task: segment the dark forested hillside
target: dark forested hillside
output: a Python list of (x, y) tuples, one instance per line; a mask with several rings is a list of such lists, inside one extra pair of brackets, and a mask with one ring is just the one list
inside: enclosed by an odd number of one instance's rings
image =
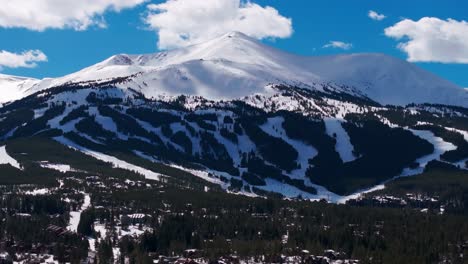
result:
[(410, 105), (406, 107), (383, 106), (367, 98), (327, 89), (319, 92), (287, 86), (273, 87), (273, 95), (252, 95), (241, 99), (212, 101), (195, 96), (148, 98), (131, 89), (121, 89), (118, 81), (62, 86), (38, 93), (0, 108), (0, 251), (11, 260), (31, 263), (51, 258), (61, 262), (98, 261), (102, 263), (174, 263), (183, 258), (202, 263), (307, 263), (464, 263), (468, 245), (467, 194), (467, 113), (465, 108), (433, 105)]

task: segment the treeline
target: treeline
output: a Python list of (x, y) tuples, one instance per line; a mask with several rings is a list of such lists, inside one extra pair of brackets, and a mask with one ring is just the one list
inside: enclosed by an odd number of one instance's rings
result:
[(333, 249), (345, 253), (347, 257), (360, 260), (364, 263), (433, 263), (448, 259), (454, 263), (464, 263), (459, 254), (466, 253), (466, 241), (468, 237), (468, 223), (465, 217), (449, 215), (424, 214), (410, 208), (402, 209), (333, 205), (322, 202), (315, 203), (272, 199), (266, 200), (234, 196), (222, 193), (207, 193), (166, 189), (164, 193), (147, 191), (141, 192), (118, 192), (109, 197), (96, 197), (97, 199), (112, 200), (115, 208), (125, 208), (132, 204), (132, 210), (151, 215), (155, 220), (162, 216), (163, 222), (151, 221), (149, 223), (155, 232), (146, 233), (141, 239), (135, 240), (129, 237), (120, 241), (121, 253), (131, 257), (159, 254), (163, 255), (182, 254), (186, 248), (195, 248), (201, 250), (205, 256), (214, 258), (234, 253), (243, 256), (265, 255), (272, 259), (282, 254), (299, 254), (304, 248), (314, 254), (320, 254), (327, 249)]

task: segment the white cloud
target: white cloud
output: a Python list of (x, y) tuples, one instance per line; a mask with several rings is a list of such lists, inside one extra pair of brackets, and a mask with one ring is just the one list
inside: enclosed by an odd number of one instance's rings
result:
[(397, 47), (408, 54), (408, 61), (415, 62), (430, 62), (453, 63), (468, 63), (468, 22), (464, 21), (459, 21), (452, 19), (442, 20), (438, 18), (430, 17), (424, 17), (418, 21), (414, 21), (409, 19), (402, 20), (393, 26), (385, 29), (385, 35), (401, 41)]
[(158, 47), (162, 49), (181, 47), (202, 42), (232, 31), (239, 31), (250, 36), (258, 39), (271, 38), (286, 38), (291, 36), (293, 32), (292, 24), (292, 20), (281, 15), (275, 8), (267, 6), (263, 7), (250, 1), (238, 0), (168, 0), (161, 4), (150, 4), (148, 7), (149, 12), (145, 20), (149, 27), (157, 31), (159, 38)]
[(91, 26), (105, 27), (105, 22), (102, 16), (105, 12), (110, 10), (118, 12), (123, 9), (133, 7), (147, 1), (148, 0), (0, 0), (0, 27), (9, 28), (25, 28), (37, 31), (42, 31), (48, 28), (53, 28), (57, 29), (70, 28), (77, 30), (84, 30)]
[(383, 14), (380, 14), (375, 11), (371, 10), (368, 13), (368, 17), (374, 20), (379, 21), (380, 21), (386, 18), (387, 17)]
[(28, 68), (33, 68), (37, 66), (37, 62), (42, 62), (47, 61), (47, 57), (42, 51), (38, 50), (31, 50), (20, 53), (14, 53), (3, 50), (0, 50), (0, 70), (2, 67), (15, 68), (21, 68), (19, 67)]
[(323, 48), (335, 48), (339, 49), (348, 50), (352, 48), (354, 46), (350, 43), (348, 43), (340, 41), (330, 41), (330, 42), (323, 46)]

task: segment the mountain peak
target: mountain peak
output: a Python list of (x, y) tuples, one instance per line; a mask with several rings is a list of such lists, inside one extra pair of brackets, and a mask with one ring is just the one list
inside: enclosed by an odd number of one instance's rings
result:
[(243, 33), (234, 31), (202, 43), (178, 49), (151, 54), (139, 55), (118, 54), (104, 61), (72, 74), (52, 80), (42, 81), (34, 87), (35, 91), (67, 83), (132, 76), (138, 73), (138, 76), (131, 78), (131, 84), (124, 86), (134, 88), (150, 97), (161, 95), (178, 95), (182, 94), (203, 96), (209, 99), (229, 99), (240, 98), (254, 94), (265, 94), (272, 91), (268, 88), (273, 84), (294, 86), (305, 88), (322, 90), (331, 83), (335, 84), (339, 87), (351, 87), (356, 94), (366, 96), (382, 104), (404, 105), (412, 103), (427, 103), (468, 106), (468, 92), (452, 83), (422, 69), (414, 64), (383, 54), (351, 54), (307, 57), (291, 54), (267, 45)]
[(116, 55), (115, 55), (106, 60), (105, 62), (110, 65), (132, 65), (133, 63), (132, 57), (131, 59), (130, 56), (126, 54), (118, 54)]
[(225, 34), (221, 37), (227, 38), (225, 37), (230, 38), (236, 38), (249, 39), (253, 40), (254, 39), (245, 34), (241, 32), (237, 31), (232, 31), (230, 32)]

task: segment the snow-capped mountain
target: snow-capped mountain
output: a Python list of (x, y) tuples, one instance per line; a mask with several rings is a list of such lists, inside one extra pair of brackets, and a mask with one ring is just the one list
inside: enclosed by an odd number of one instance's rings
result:
[[(194, 179), (218, 186), (227, 191), (253, 196), (264, 196), (273, 193), (292, 198), (325, 199), (336, 202), (345, 201), (367, 191), (382, 188), (383, 184), (399, 177), (420, 174), (432, 160), (438, 160), (463, 169), (468, 169), (468, 115), (466, 91), (411, 64), (385, 55), (363, 54), (320, 57), (302, 57), (286, 53), (267, 46), (240, 33), (230, 33), (214, 40), (182, 49), (147, 55), (117, 55), (97, 64), (61, 78), (38, 80), (16, 77), (0, 76), (0, 87), (15, 90), (2, 101), (13, 101), (0, 106), (0, 140), (7, 143), (22, 138), (35, 138), (40, 142), (58, 142), (120, 169), (136, 172), (152, 180), (173, 180), (183, 186)], [(41, 166), (41, 159), (25, 166)], [(67, 161), (60, 159), (57, 164), (68, 166)], [(404, 105), (399, 107), (385, 104)], [(86, 167), (76, 169), (86, 171)]]
[[(39, 82), (29, 82), (28, 90), (23, 83), (20, 94), (30, 94), (48, 88), (68, 83), (102, 80), (131, 76), (126, 83), (120, 84), (125, 88), (131, 88), (142, 93), (148, 97), (156, 97), (162, 95), (178, 95), (182, 94), (202, 96), (209, 99), (233, 99), (256, 94), (271, 94), (270, 84), (280, 84), (291, 85), (322, 91), (324, 85), (332, 84), (337, 88), (352, 94), (367, 97), (382, 104), (405, 105), (411, 103), (426, 103), (468, 106), (468, 94), (465, 90), (422, 69), (413, 64), (382, 54), (360, 54), (305, 57), (287, 53), (268, 46), (241, 33), (233, 32), (207, 42), (175, 50), (145, 55), (116, 55), (102, 62), (61, 78), (43, 80)], [(3, 97), (1, 101), (8, 101)]]

